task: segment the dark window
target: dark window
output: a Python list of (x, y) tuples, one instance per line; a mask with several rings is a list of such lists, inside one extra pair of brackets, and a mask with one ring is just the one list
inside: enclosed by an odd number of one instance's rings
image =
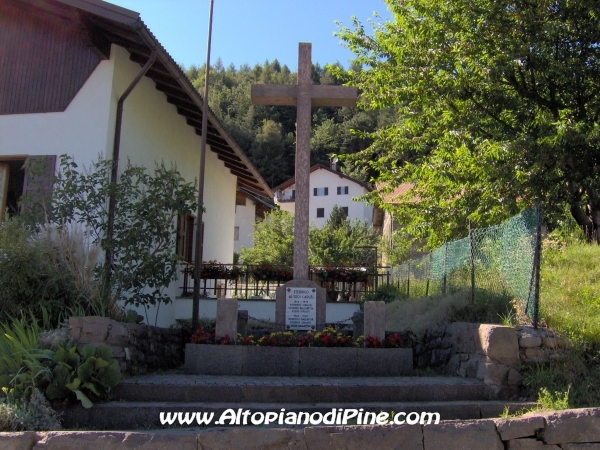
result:
[(325, 216), (324, 212), (324, 208), (317, 208), (317, 218), (323, 218)]
[(294, 190), (296, 189), (292, 190), (292, 197), (290, 198), (295, 199), (296, 191)]
[(239, 241), (239, 227), (235, 226), (237, 227), (234, 227), (234, 241)]
[(236, 191), (236, 205), (245, 206), (246, 204), (246, 197), (243, 193), (238, 191), (237, 193)]
[(338, 186), (337, 189), (337, 195), (347, 195), (349, 191), (348, 186)]
[(56, 156), (52, 155), (30, 156), (26, 159), (21, 157), (3, 156), (0, 160), (0, 220), (7, 208), (10, 216), (20, 213), (24, 213), (37, 220), (42, 220), (49, 206), (55, 172)]
[(313, 188), (313, 195), (316, 196), (327, 196), (328, 194), (328, 188), (326, 187), (324, 188)]
[(343, 211), (346, 217), (348, 217), (348, 207), (342, 207), (342, 211)]

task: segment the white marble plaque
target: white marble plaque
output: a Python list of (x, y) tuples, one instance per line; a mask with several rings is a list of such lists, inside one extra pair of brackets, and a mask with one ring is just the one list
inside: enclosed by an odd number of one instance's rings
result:
[(286, 303), (285, 326), (286, 330), (310, 330), (316, 328), (316, 313), (317, 293), (315, 288), (286, 287)]

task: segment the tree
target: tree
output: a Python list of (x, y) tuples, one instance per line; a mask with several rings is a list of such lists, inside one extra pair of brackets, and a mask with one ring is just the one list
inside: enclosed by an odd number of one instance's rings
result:
[(274, 210), (270, 213), (265, 215), (265, 219), (261, 222), (255, 224), (253, 236), (254, 246), (250, 248), (242, 247), (240, 254), (240, 261), (245, 264), (261, 264), (266, 263), (291, 266), (293, 265), (293, 237), (294, 219), (293, 215), (286, 211), (278, 210)]
[[(195, 210), (197, 190), (193, 183), (187, 182), (174, 167), (167, 169), (164, 164), (156, 165), (153, 174), (146, 173), (146, 169), (128, 164), (121, 173), (117, 184), (110, 184), (111, 160), (100, 160), (93, 163), (90, 170), (80, 171), (72, 159), (62, 154), (59, 174), (55, 181), (52, 194), (52, 217), (58, 223), (77, 223), (83, 225), (89, 230), (92, 241), (105, 251), (111, 245), (114, 257), (110, 279), (110, 294), (128, 304), (147, 307), (170, 302), (170, 298), (162, 291), (178, 278), (179, 260), (176, 254), (175, 242), (176, 236), (176, 217), (181, 214), (192, 214)], [(115, 192), (116, 202), (113, 239), (110, 245), (107, 240), (108, 216), (106, 199), (111, 191)], [(98, 265), (97, 276), (104, 278), (108, 272), (108, 267)]]
[(364, 250), (357, 248), (363, 246), (378, 246), (380, 238), (373, 228), (368, 226), (366, 222), (358, 219), (350, 222), (341, 207), (335, 205), (327, 222), (322, 228), (312, 227), (309, 233), (309, 259), (311, 264), (317, 266), (329, 265), (334, 266), (342, 265), (347, 266), (355, 265), (364, 255)]
[(386, 0), (394, 20), (376, 27), (371, 36), (357, 20), (352, 29), (342, 27), (338, 34), (356, 55), (355, 67), (363, 66), (365, 70), (350, 70), (346, 78), (362, 90), (362, 104), (367, 110), (393, 106), (399, 111), (393, 123), (372, 133), (373, 144), (353, 158), (377, 172), (377, 180), (389, 189), (404, 181), (412, 181), (415, 186), (398, 211), (407, 219), (406, 231), (417, 238), (428, 237), (432, 247), (449, 238), (464, 234), (469, 219), (478, 225), (495, 224), (540, 198), (549, 223), (559, 216), (566, 205), (577, 222), (589, 233), (597, 230), (600, 223), (600, 46), (600, 2), (584, 0), (544, 0), (499, 2), (492, 0), (458, 0), (450, 2), (439, 0)]
[[(310, 264), (318, 266), (329, 265), (353, 265), (358, 253), (356, 247), (363, 245), (377, 245), (379, 241), (379, 236), (372, 227), (368, 227), (365, 221), (356, 220), (350, 223), (342, 209), (336, 206), (332, 211), (329, 219), (324, 227), (320, 228), (311, 225), (309, 232), (309, 258)], [(289, 266), (293, 266), (293, 241), (294, 217), (289, 211), (275, 210), (265, 216), (265, 220), (254, 225), (254, 246), (250, 248), (241, 248), (240, 261), (245, 264), (261, 264), (266, 263)]]

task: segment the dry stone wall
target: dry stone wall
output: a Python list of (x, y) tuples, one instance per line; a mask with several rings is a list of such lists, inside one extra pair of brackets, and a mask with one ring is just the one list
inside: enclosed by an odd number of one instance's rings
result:
[(207, 450), (230, 449), (248, 450), (253, 449), (295, 449), (302, 450), (357, 449), (450, 450), (528, 450), (532, 449), (559, 450), (600, 450), (600, 408), (591, 408), (531, 414), (520, 418), (461, 421), (448, 421), (427, 425), (332, 426), (289, 429), (283, 428), (244, 427), (169, 432), (165, 430), (157, 432), (84, 431), (0, 433), (0, 449), (40, 450), (69, 449), (78, 450), (129, 449), (134, 448), (146, 450), (171, 449)]
[(69, 320), (70, 333), (69, 338), (77, 342), (78, 347), (89, 343), (96, 347), (107, 345), (111, 348), (113, 356), (118, 360), (122, 371), (134, 372), (141, 369), (155, 370), (176, 368), (183, 364), (185, 349), (185, 338), (181, 329), (169, 329), (140, 324), (131, 324), (119, 322), (103, 317), (74, 317)]
[(510, 327), (498, 325), (480, 324), (457, 322), (427, 330), (422, 341), (415, 350), (415, 366), (422, 368), (428, 367), (441, 370), (450, 375), (481, 379), (489, 386), (496, 395), (512, 395), (521, 383), (520, 367), (522, 362), (545, 362), (558, 358), (564, 358), (571, 344), (567, 339), (556, 336), (551, 330), (528, 327)]

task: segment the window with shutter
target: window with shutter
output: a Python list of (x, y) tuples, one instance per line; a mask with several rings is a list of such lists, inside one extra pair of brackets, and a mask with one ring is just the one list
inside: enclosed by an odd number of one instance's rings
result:
[(190, 215), (178, 215), (177, 236), (177, 245), (176, 243), (177, 254), (181, 259), (189, 263), (193, 262), (194, 249), (193, 245), (194, 237), (194, 225), (195, 217)]
[(37, 220), (42, 220), (46, 211), (48, 211), (50, 204), (55, 173), (56, 159), (56, 155), (42, 155), (40, 156), (29, 156), (24, 163), (24, 176), (22, 194), (19, 202), (20, 206), (20, 213), (25, 214)]

